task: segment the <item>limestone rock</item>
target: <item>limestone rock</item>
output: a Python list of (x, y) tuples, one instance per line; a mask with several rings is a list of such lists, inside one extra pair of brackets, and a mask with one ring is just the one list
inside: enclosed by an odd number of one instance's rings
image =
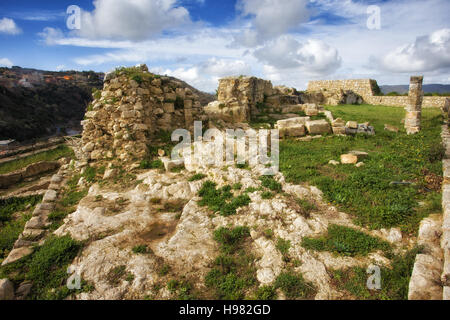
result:
[(0, 282), (0, 300), (14, 300), (14, 286), (12, 282), (10, 280), (6, 279), (1, 279)]
[(306, 127), (309, 133), (312, 134), (320, 134), (329, 133), (331, 132), (331, 128), (329, 123), (325, 120), (321, 119), (323, 120), (307, 121), (306, 123)]
[(358, 161), (358, 157), (356, 155), (352, 154), (344, 154), (342, 155), (341, 156), (341, 163), (344, 164), (356, 164)]

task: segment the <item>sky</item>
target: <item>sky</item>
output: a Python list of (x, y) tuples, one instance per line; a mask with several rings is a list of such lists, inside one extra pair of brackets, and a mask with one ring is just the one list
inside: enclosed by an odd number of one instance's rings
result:
[(276, 85), (284, 85), (304, 91), (309, 80), (372, 78), (380, 84), (408, 84), (410, 75), (425, 75), (424, 83), (450, 84), (450, 0), (444, 0), (93, 0), (18, 0), (12, 1), (0, 0), (0, 66), (17, 66), (47, 70), (90, 70), (106, 72), (120, 66), (130, 66), (145, 63), (152, 72), (177, 77), (204, 91), (214, 92), (220, 78), (228, 76), (251, 75), (270, 80)]

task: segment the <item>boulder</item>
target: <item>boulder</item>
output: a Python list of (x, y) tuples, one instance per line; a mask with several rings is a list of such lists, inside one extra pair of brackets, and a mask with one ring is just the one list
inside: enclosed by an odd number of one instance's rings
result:
[(6, 279), (1, 279), (0, 282), (0, 300), (13, 300), (14, 298), (14, 286), (12, 282), (10, 280)]
[(331, 131), (331, 127), (329, 123), (326, 120), (322, 119), (323, 120), (307, 121), (306, 123), (306, 127), (309, 133), (312, 134), (319, 134), (330, 133)]
[(357, 164), (358, 160), (358, 157), (356, 155), (350, 154), (344, 154), (342, 155), (341, 156), (341, 163), (344, 164)]

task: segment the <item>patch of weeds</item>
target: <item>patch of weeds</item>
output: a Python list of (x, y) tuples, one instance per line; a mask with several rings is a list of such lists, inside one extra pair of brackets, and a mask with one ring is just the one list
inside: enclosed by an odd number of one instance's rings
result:
[(255, 293), (256, 300), (275, 300), (277, 299), (277, 295), (276, 288), (273, 286), (269, 286), (265, 285), (267, 286), (263, 286), (257, 289), (256, 294)]
[(251, 201), (247, 194), (242, 194), (237, 197), (233, 197), (230, 186), (226, 186), (219, 189), (216, 188), (217, 185), (213, 182), (207, 180), (203, 185), (199, 192), (199, 196), (203, 198), (201, 200), (199, 203), (200, 206), (206, 206), (214, 212), (220, 212), (221, 215), (226, 216), (235, 214), (237, 209), (244, 206), (248, 205)]
[(245, 163), (243, 164), (236, 164), (235, 167), (239, 169), (251, 170), (250, 169), (250, 168), (248, 164), (249, 163)]
[(35, 196), (23, 197), (15, 197), (4, 199), (0, 199), (0, 227), (2, 222), (9, 221), (14, 213), (18, 212), (23, 211), (28, 207), (33, 207), (37, 205), (37, 204), (41, 202), (43, 197), (40, 195)]
[(391, 262), (391, 268), (385, 267), (380, 267), (381, 275), (381, 290), (371, 290), (367, 288), (367, 275), (366, 268), (356, 267), (343, 270), (334, 270), (332, 273), (332, 281), (336, 284), (339, 289), (347, 291), (359, 300), (408, 300), (408, 291), (410, 279), (416, 256), (422, 252), (422, 248), (417, 247), (402, 255), (394, 255)]
[(268, 191), (265, 191), (261, 194), (261, 198), (266, 200), (271, 199), (275, 196), (274, 195), (272, 192)]
[(316, 210), (317, 210), (317, 206), (311, 201), (305, 199), (301, 199), (297, 198), (296, 201), (299, 206), (304, 210), (307, 215)]
[(165, 276), (169, 273), (170, 269), (170, 265), (166, 264), (164, 264), (161, 268), (158, 273), (161, 276)]
[(240, 183), (236, 183), (232, 185), (232, 189), (237, 191), (242, 189), (242, 184)]
[(167, 283), (167, 287), (169, 291), (173, 294), (177, 293), (177, 299), (180, 300), (196, 300), (196, 296), (193, 292), (193, 287), (191, 283), (187, 281), (180, 281), (172, 279)]
[(162, 161), (158, 159), (159, 160), (142, 160), (140, 163), (139, 169), (163, 169), (164, 167), (164, 165)]
[(274, 233), (272, 229), (266, 229), (265, 231), (264, 229), (264, 233), (263, 231), (265, 237), (268, 239), (272, 239), (274, 235)]
[(291, 242), (289, 240), (281, 239), (283, 238), (278, 238), (277, 240), (276, 247), (280, 252), (283, 256), (283, 257), (287, 257), (288, 256), (288, 252), (291, 246)]
[(249, 238), (249, 231), (248, 227), (237, 227), (233, 229), (221, 227), (214, 232), (214, 238), (220, 245), (220, 249), (222, 253), (214, 262), (215, 266), (205, 277), (205, 284), (214, 290), (217, 299), (234, 300), (244, 299), (246, 290), (256, 285), (256, 270), (253, 265), (253, 257), (246, 254), (243, 248), (246, 240)]
[(126, 267), (125, 265), (121, 265), (115, 267), (110, 270), (107, 276), (107, 279), (110, 285), (116, 286), (119, 285), (126, 273)]
[(327, 251), (334, 252), (341, 255), (348, 256), (355, 256), (359, 255), (366, 256), (371, 252), (377, 250), (381, 250), (388, 253), (391, 249), (391, 246), (386, 242), (380, 239), (376, 238), (354, 229), (337, 225), (330, 225), (328, 229), (328, 233), (326, 236), (318, 238), (303, 238), (302, 245), (307, 249), (321, 251)]
[(80, 242), (73, 240), (70, 236), (56, 237), (53, 236), (47, 239), (43, 245), (37, 249), (25, 267), (26, 271), (26, 279), (33, 281), (32, 296), (35, 299), (56, 299), (61, 300), (72, 294), (65, 284), (69, 276), (67, 273), (67, 268), (72, 262), (77, 255), (82, 246)]
[(132, 252), (136, 254), (149, 254), (153, 253), (151, 249), (146, 245), (138, 245), (132, 248)]
[(19, 236), (22, 232), (27, 221), (31, 218), (32, 214), (25, 214), (19, 219), (11, 221), (5, 222), (2, 225), (0, 229), (0, 260), (6, 258), (6, 257), (12, 249), (16, 240), (17, 240)]
[(95, 167), (91, 167), (90, 166), (86, 167), (85, 171), (82, 175), (88, 183), (92, 183), (96, 181), (97, 170)]
[(302, 275), (291, 271), (280, 273), (275, 282), (275, 287), (280, 288), (288, 299), (306, 299), (311, 298), (315, 294), (316, 290), (314, 285), (304, 280)]
[(100, 202), (104, 200), (104, 197), (102, 195), (98, 195), (95, 197), (95, 201), (98, 202)]
[(188, 179), (189, 182), (198, 181), (203, 179), (207, 177), (207, 175), (203, 174), (196, 174), (194, 175)]
[(282, 185), (276, 181), (273, 177), (274, 176), (263, 176), (259, 178), (262, 183), (262, 186), (271, 190), (272, 191), (277, 192), (277, 193), (282, 191)]
[(54, 210), (48, 215), (48, 219), (51, 221), (55, 221), (62, 220), (69, 214), (65, 211), (61, 210)]
[(126, 277), (125, 279), (126, 281), (131, 283), (132, 282), (134, 281), (135, 277), (133, 273), (129, 272)]

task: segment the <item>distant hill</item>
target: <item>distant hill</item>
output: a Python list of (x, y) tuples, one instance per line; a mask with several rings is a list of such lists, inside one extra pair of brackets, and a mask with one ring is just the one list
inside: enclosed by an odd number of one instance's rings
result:
[[(434, 84), (425, 84), (427, 85), (423, 85), (423, 89), (424, 93), (440, 93), (438, 94), (446, 93), (450, 93), (450, 85)], [(380, 86), (382, 93), (386, 94), (392, 92), (396, 92), (400, 94), (403, 94), (408, 93), (409, 89), (409, 85), (382, 85), (384, 86)]]
[(53, 135), (61, 129), (70, 129), (74, 127), (79, 127), (87, 106), (92, 98), (92, 89), (102, 89), (104, 75), (90, 71), (86, 72), (77, 72), (73, 71), (63, 72), (54, 72), (14, 67), (10, 68), (0, 68), (0, 140), (11, 139), (22, 141)]
[(201, 91), (193, 87), (187, 83), (179, 79), (173, 77), (167, 76), (166, 77), (168, 78), (175, 81), (179, 82), (183, 88), (184, 87), (189, 88), (193, 93), (199, 96), (199, 100), (202, 106), (206, 106), (209, 103), (216, 100), (217, 99), (215, 95)]

